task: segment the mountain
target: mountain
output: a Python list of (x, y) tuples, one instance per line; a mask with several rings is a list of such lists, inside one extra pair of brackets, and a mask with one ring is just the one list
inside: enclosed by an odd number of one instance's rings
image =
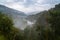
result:
[(13, 18), (14, 23), (16, 27), (21, 28), (22, 28), (22, 29), (26, 26), (27, 22), (25, 18), (27, 15), (23, 12), (13, 9), (7, 7), (3, 5), (0, 5), (0, 12), (1, 12), (8, 15)]
[(46, 11), (42, 11), (44, 12), (40, 12), (32, 15), (29, 15), (26, 19), (32, 22), (36, 22), (37, 19), (44, 13), (46, 13)]
[(55, 7), (50, 9), (47, 11), (46, 10), (35, 14), (33, 15), (29, 15), (26, 19), (32, 22), (38, 23), (36, 24), (34, 25), (37, 25), (38, 24), (46, 26), (47, 21), (46, 20), (46, 16), (47, 18), (50, 14), (49, 15), (50, 10), (52, 12), (56, 11), (60, 12), (60, 4), (56, 4), (58, 5), (55, 5)]
[(10, 14), (14, 15), (12, 14), (16, 15), (25, 16), (27, 14), (23, 14), (25, 13), (14, 9), (9, 8), (3, 5), (0, 5), (0, 12), (3, 12), (9, 14)]
[[(42, 16), (41, 14), (40, 16), (37, 20), (35, 24), (36, 25), (45, 26), (43, 27), (48, 26), (50, 25), (50, 23), (49, 25), (48, 20), (51, 15), (50, 14), (56, 13), (56, 16), (58, 12), (60, 14), (60, 4), (56, 4), (58, 5), (55, 5), (55, 7), (48, 10), (49, 11), (42, 12)], [(60, 15), (59, 15), (59, 16), (60, 16)]]
[(33, 11), (35, 12), (30, 12), (26, 14), (28, 15), (34, 15), (40, 12), (41, 11)]

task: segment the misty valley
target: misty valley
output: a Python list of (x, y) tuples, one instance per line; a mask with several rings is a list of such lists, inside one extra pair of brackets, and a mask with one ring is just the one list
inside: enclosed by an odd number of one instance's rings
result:
[(28, 15), (25, 13), (21, 11), (16, 10), (5, 6), (4, 5), (0, 5), (0, 40), (60, 40), (60, 4), (56, 4), (55, 7), (48, 9), (50, 10), (46, 10), (39, 12), (41, 11), (34, 13), (36, 12), (31, 12), (36, 14), (32, 14), (30, 15), (31, 14)]

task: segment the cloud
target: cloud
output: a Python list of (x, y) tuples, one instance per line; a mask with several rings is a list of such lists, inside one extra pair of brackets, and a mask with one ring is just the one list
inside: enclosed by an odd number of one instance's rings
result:
[[(37, 4), (29, 6), (30, 7), (23, 7), (25, 6), (21, 4), (11, 3), (8, 5), (7, 6), (14, 9), (22, 11), (27, 13), (37, 11), (41, 11), (46, 10), (50, 7), (49, 6), (48, 4), (41, 5)], [(13, 7), (11, 7), (11, 6), (12, 6)], [(46, 8), (46, 6), (47, 6), (47, 7)]]
[(3, 0), (5, 1), (1, 1), (0, 4), (2, 3), (3, 4), (9, 7), (17, 10), (22, 11), (26, 13), (37, 11), (41, 11), (51, 9), (49, 8), (54, 7), (54, 5), (60, 2), (60, 0)]

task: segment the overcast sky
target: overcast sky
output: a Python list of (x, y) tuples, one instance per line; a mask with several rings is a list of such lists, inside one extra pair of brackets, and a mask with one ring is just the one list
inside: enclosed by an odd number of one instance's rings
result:
[(60, 0), (0, 0), (0, 4), (2, 4), (14, 9), (25, 12), (26, 13), (37, 11), (41, 11), (50, 9), (51, 8), (55, 6), (53, 5), (60, 3)]

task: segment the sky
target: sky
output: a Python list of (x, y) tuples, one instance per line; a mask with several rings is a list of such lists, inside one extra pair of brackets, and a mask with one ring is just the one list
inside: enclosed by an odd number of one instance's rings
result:
[(4, 5), (11, 8), (24, 12), (28, 14), (28, 13), (33, 12), (40, 11), (47, 10), (54, 7), (54, 5), (58, 4), (59, 2), (60, 4), (60, 0), (0, 0), (0, 4)]

